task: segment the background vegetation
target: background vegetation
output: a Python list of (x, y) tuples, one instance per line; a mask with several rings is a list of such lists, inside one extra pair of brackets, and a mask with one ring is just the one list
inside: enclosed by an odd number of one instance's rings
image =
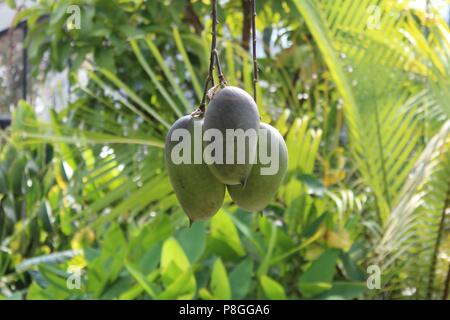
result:
[[(228, 197), (222, 210), (208, 222), (196, 222), (191, 227), (176, 200), (164, 168), (162, 146), (167, 129), (179, 116), (192, 112), (199, 104), (208, 66), (211, 18), (209, 1), (78, 0), (40, 1), (19, 13), (15, 21), (28, 20), (28, 54), (37, 74), (44, 61), (46, 72), (69, 68), (71, 84), (71, 103), (59, 113), (51, 109), (49, 119), (37, 118), (32, 107), (24, 101), (18, 103), (11, 128), (0, 132), (0, 295), (4, 299), (292, 299), (417, 298), (448, 299), (450, 274), (450, 120), (450, 31), (444, 20), (430, 6), (428, 12), (411, 6), (412, 1), (375, 0), (315, 0), (257, 1), (258, 61), (260, 66), (259, 107), (263, 120), (276, 126), (285, 137), (289, 151), (289, 172), (273, 203), (261, 213), (240, 211)], [(251, 59), (249, 55), (250, 11), (248, 0), (219, 1), (218, 47), (228, 83), (252, 91)], [(81, 30), (67, 28), (67, 6), (75, 4), (81, 8)], [(371, 264), (381, 268), (381, 289), (370, 290), (366, 283)], [(66, 284), (79, 273), (83, 282), (78, 289)]]

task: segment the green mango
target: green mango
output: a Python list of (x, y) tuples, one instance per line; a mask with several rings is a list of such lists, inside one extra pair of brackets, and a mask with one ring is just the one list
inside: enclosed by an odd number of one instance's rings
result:
[[(166, 138), (165, 145), (165, 162), (167, 171), (176, 196), (184, 211), (192, 221), (207, 219), (211, 217), (219, 210), (223, 203), (225, 192), (225, 187), (211, 172), (206, 164), (200, 159), (201, 163), (195, 163), (194, 150), (202, 152), (202, 132), (203, 120), (188, 115), (177, 120), (170, 129)], [(189, 137), (189, 143), (183, 152), (178, 152), (180, 150), (180, 143), (185, 141)], [(184, 129), (184, 132), (190, 136), (177, 136), (176, 129)], [(182, 156), (185, 161), (180, 164), (180, 158), (176, 158), (177, 154)], [(174, 152), (175, 156), (171, 153), (176, 148)], [(195, 129), (197, 134), (194, 133)]]
[[(253, 166), (250, 174), (244, 187), (237, 185), (227, 186), (228, 192), (235, 203), (240, 207), (248, 211), (259, 211), (265, 208), (270, 202), (275, 195), (286, 173), (288, 165), (288, 150), (282, 135), (273, 127), (265, 123), (261, 123), (258, 145), (258, 156), (257, 163)], [(270, 164), (263, 164), (260, 155), (260, 150), (264, 144), (269, 143), (267, 150), (267, 155), (272, 156), (272, 150), (270, 142), (273, 140), (275, 148), (278, 148), (278, 166), (273, 167), (274, 174), (268, 174), (260, 169), (269, 168)], [(262, 139), (262, 135), (266, 136), (265, 142)]]
[[(209, 129), (218, 130), (222, 135), (222, 140), (218, 143), (222, 145), (222, 157), (218, 156), (220, 162), (209, 163), (209, 167), (214, 175), (222, 182), (229, 185), (245, 184), (255, 158), (257, 145), (257, 137), (260, 119), (257, 106), (252, 97), (245, 91), (237, 87), (227, 86), (214, 95), (205, 113), (204, 124), (204, 129), (205, 135)], [(238, 150), (238, 140), (235, 135), (227, 139), (226, 133), (227, 129), (242, 129), (241, 132), (249, 133), (253, 133), (254, 139), (253, 143), (246, 137), (243, 150)], [(234, 140), (234, 149), (229, 148), (231, 152), (227, 152), (226, 144)], [(216, 140), (212, 137), (210, 142), (206, 138), (204, 143), (205, 148), (210, 144)], [(239, 157), (242, 157), (243, 161), (237, 162)], [(231, 161), (227, 161), (227, 157), (231, 157)]]

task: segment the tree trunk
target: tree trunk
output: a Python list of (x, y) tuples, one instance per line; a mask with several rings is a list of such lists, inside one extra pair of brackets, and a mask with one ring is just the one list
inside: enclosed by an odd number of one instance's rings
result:
[(243, 16), (242, 37), (241, 41), (241, 45), (244, 50), (249, 51), (250, 46), (251, 26), (252, 9), (250, 0), (241, 0), (242, 6)]
[(186, 0), (186, 2), (183, 20), (187, 23), (193, 26), (196, 34), (200, 35), (203, 29), (203, 26), (201, 22), (192, 5), (192, 4), (191, 0)]

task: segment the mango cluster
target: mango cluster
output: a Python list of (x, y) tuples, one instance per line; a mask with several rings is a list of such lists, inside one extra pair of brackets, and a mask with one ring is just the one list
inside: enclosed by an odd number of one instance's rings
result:
[[(234, 202), (243, 209), (249, 211), (259, 211), (263, 209), (270, 203), (285, 175), (287, 170), (288, 154), (286, 145), (282, 136), (275, 128), (265, 123), (261, 123), (256, 103), (248, 93), (237, 87), (227, 86), (213, 96), (203, 118), (188, 115), (177, 120), (170, 129), (166, 138), (165, 147), (165, 161), (169, 177), (179, 203), (191, 221), (202, 220), (210, 218), (219, 210), (223, 203), (226, 187)], [(237, 153), (243, 151), (236, 149), (237, 143), (234, 144), (235, 148), (231, 150), (226, 145), (226, 139), (223, 139), (223, 161), (215, 162), (206, 161), (175, 164), (172, 158), (172, 151), (178, 142), (171, 137), (176, 129), (186, 129), (194, 139), (202, 139), (191, 143), (191, 152), (192, 158), (195, 151), (193, 146), (201, 144), (206, 149), (209, 144), (203, 136), (196, 136), (194, 130), (200, 125), (204, 134), (210, 129), (218, 130), (223, 137), (227, 137), (227, 129), (241, 129), (245, 131), (251, 129), (258, 133), (255, 143), (251, 143), (249, 139), (245, 139), (245, 163), (226, 163), (227, 156), (238, 157), (234, 154), (230, 156), (230, 152)], [(261, 169), (268, 164), (263, 164), (258, 156), (262, 143), (271, 145), (265, 145), (266, 149), (272, 152), (271, 148), (278, 148), (278, 169), (276, 173), (268, 175), (261, 174)], [(250, 161), (251, 155), (255, 155), (254, 161)], [(263, 131), (266, 138), (261, 139)]]

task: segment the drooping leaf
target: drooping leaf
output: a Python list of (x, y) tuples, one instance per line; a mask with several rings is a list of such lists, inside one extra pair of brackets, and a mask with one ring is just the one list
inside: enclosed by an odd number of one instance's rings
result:
[(339, 253), (339, 251), (335, 249), (328, 249), (316, 260), (310, 265), (300, 277), (298, 281), (298, 287), (300, 291), (305, 297), (310, 298), (316, 295), (332, 288), (332, 282), (335, 272), (336, 265)]

